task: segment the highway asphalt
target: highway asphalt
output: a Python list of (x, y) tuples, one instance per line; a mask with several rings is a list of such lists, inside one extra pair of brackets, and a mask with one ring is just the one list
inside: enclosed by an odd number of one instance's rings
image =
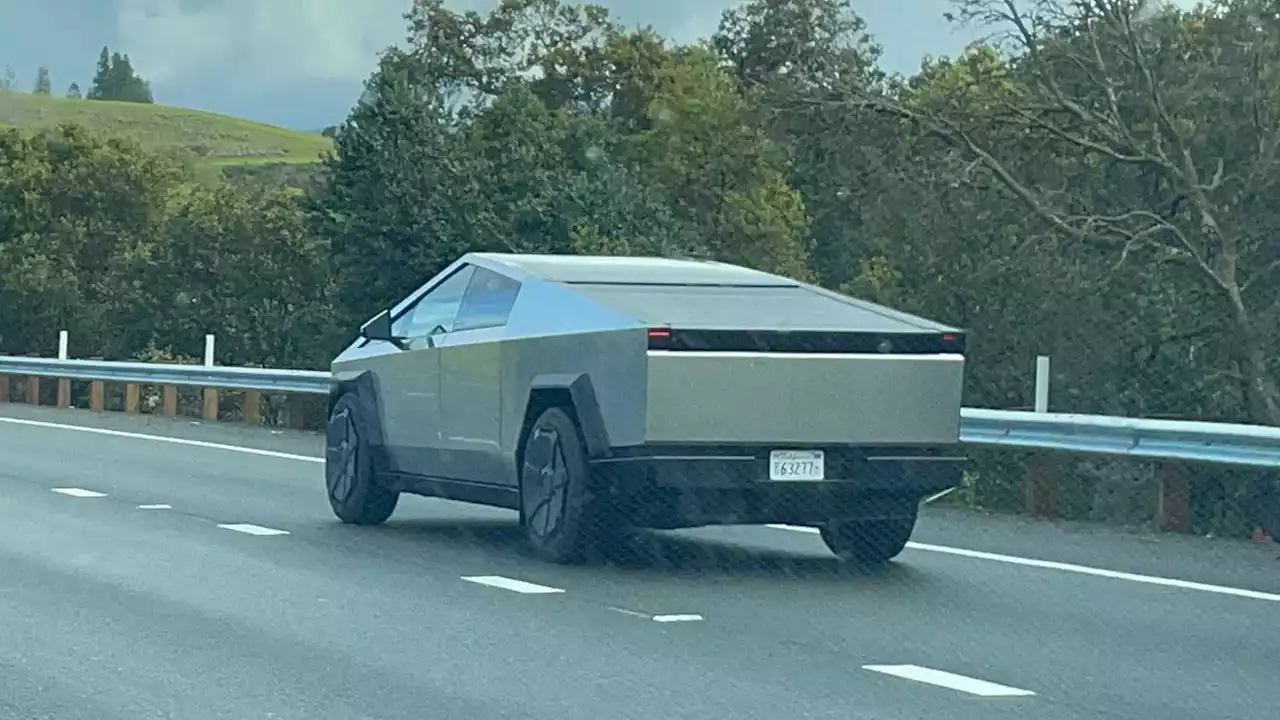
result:
[(386, 527), (356, 528), (338, 524), (324, 498), (319, 436), (311, 434), (0, 404), (0, 720), (292, 719), (611, 720), (877, 718), (1200, 720), (1267, 717), (1280, 704), (1280, 565), (1274, 545), (1131, 533), (1115, 529), (929, 509), (909, 549), (888, 568), (870, 572), (839, 566), (813, 533), (782, 527), (715, 528), (641, 535), (635, 559), (623, 565), (552, 566), (527, 555), (510, 512), (407, 497)]

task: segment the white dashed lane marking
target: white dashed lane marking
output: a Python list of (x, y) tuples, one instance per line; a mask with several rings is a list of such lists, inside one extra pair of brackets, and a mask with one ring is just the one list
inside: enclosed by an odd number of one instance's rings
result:
[(653, 615), (623, 608), (610, 606), (609, 610), (630, 616), (662, 623), (687, 622), (695, 622), (704, 620), (703, 616), (699, 614), (675, 614)]
[(145, 510), (165, 510), (172, 509), (172, 506), (168, 504), (146, 504), (142, 505), (138, 505), (136, 509)]
[(245, 523), (238, 523), (234, 524), (219, 524), (218, 527), (224, 529), (257, 536), (265, 536), (288, 535), (288, 531), (276, 529)]
[(67, 488), (52, 488), (53, 492), (73, 497), (82, 498), (94, 498), (107, 497), (104, 493), (81, 488), (69, 487)]
[(460, 578), (465, 581), (525, 594), (541, 594), (564, 593), (563, 589), (530, 583), (500, 576), (471, 576)]
[(909, 665), (864, 665), (863, 669), (958, 691), (981, 697), (1023, 697), (1036, 695), (1031, 691), (1002, 685), (966, 676), (920, 666)]

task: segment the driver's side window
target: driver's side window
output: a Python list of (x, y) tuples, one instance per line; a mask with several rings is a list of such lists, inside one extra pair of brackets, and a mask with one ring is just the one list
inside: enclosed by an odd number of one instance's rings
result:
[(432, 333), (435, 328), (443, 328), (444, 333), (451, 330), (459, 307), (474, 270), (474, 266), (466, 265), (456, 271), (422, 296), (412, 305), (396, 318), (393, 324), (393, 332), (397, 337), (413, 338), (424, 337)]

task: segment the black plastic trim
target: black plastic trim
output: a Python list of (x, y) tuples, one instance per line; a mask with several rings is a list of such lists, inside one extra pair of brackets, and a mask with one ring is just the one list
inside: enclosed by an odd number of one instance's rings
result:
[(529, 404), (533, 404), (533, 395), (539, 391), (552, 390), (564, 390), (568, 392), (573, 403), (587, 449), (589, 457), (594, 459), (604, 457), (610, 454), (609, 440), (592, 381), (587, 373), (561, 373), (537, 375), (531, 382)]
[(649, 334), (649, 349), (670, 351), (737, 352), (900, 354), (963, 354), (965, 350), (965, 337), (962, 333), (940, 332), (916, 333), (881, 333), (826, 331), (737, 330), (661, 328), (670, 334)]

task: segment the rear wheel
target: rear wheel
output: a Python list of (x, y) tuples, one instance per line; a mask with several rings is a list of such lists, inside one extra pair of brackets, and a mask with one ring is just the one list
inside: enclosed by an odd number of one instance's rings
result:
[(551, 407), (536, 418), (529, 428), (524, 439), (520, 476), (521, 519), (525, 534), (535, 552), (544, 559), (561, 564), (581, 562), (595, 539), (604, 535), (606, 530), (601, 524), (607, 521), (607, 514), (599, 511), (600, 502), (593, 494), (590, 469), (584, 444), (576, 422), (565, 408)]
[(367, 426), (361, 415), (361, 405), (353, 394), (344, 394), (334, 405), (327, 425), (325, 467), (328, 498), (335, 515), (345, 523), (361, 525), (375, 525), (385, 522), (392, 514), (397, 504), (399, 494), (383, 487), (374, 471), (370, 449), (364, 431)]
[(821, 537), (832, 552), (842, 560), (866, 564), (877, 564), (887, 562), (902, 552), (909, 540), (917, 518), (914, 514), (908, 517), (870, 520), (837, 520), (820, 527)]

